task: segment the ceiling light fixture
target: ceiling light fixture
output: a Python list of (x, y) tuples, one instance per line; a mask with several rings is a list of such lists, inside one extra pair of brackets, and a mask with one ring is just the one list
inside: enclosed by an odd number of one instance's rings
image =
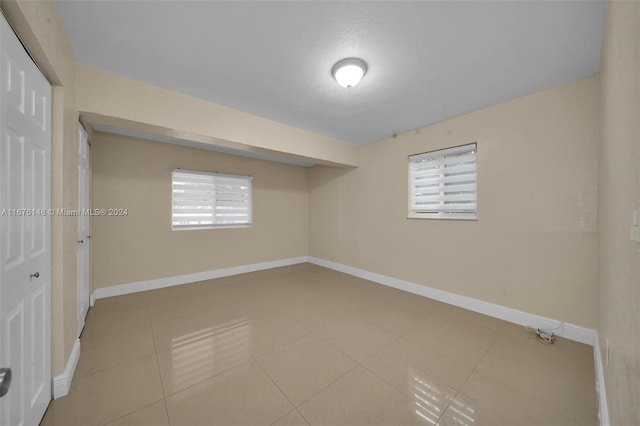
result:
[(367, 71), (367, 65), (363, 60), (356, 58), (348, 58), (340, 61), (335, 64), (332, 69), (332, 75), (340, 85), (346, 88), (351, 88), (358, 84)]

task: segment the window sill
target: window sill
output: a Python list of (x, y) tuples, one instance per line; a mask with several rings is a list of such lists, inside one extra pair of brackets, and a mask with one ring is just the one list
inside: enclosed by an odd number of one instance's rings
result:
[(252, 223), (247, 225), (242, 225), (220, 226), (206, 226), (186, 227), (174, 228), (172, 227), (171, 231), (183, 231), (202, 230), (206, 230), (217, 229), (215, 230), (224, 229), (250, 228), (252, 227)]
[(477, 215), (453, 216), (430, 216), (412, 215), (408, 215), (406, 219), (416, 219), (420, 220), (424, 219), (429, 220), (445, 220), (466, 221), (478, 221)]

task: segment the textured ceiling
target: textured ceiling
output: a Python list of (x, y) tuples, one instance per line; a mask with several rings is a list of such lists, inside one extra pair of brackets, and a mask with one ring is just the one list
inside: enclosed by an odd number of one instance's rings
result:
[[(517, 97), (598, 73), (606, 3), (581, 1), (540, 1), (310, 2), (232, 1), (57, 1), (77, 61), (260, 116), (356, 144), (368, 143)], [(366, 60), (370, 69), (361, 84), (351, 89), (340, 88), (329, 72), (336, 61), (354, 56)]]

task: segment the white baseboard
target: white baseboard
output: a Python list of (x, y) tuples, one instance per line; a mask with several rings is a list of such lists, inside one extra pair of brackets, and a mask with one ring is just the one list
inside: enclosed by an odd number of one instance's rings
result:
[(609, 419), (605, 385), (604, 378), (604, 365), (602, 359), (599, 342), (599, 338), (596, 331), (594, 339), (594, 345), (593, 349), (594, 355), (594, 361), (596, 384), (596, 389), (598, 409), (599, 426), (609, 426), (610, 424)]
[(90, 307), (93, 307), (95, 304), (96, 299), (95, 292), (90, 295)]
[(284, 259), (234, 267), (213, 270), (196, 273), (137, 282), (109, 287), (99, 288), (95, 290), (91, 297), (95, 300), (110, 297), (151, 290), (218, 278), (247, 273), (279, 267), (288, 266), (308, 262), (308, 256)]
[(371, 281), (426, 297), (513, 323), (521, 325), (552, 330), (563, 324), (560, 328), (554, 332), (558, 335), (571, 340), (590, 345), (594, 344), (595, 331), (579, 326), (570, 324), (514, 309), (432, 288), (422, 285), (371, 272), (361, 269), (310, 256), (307, 260), (311, 263)]
[[(274, 268), (293, 265), (307, 262), (391, 287), (429, 298), (520, 325), (553, 330), (562, 325), (555, 333), (568, 339), (593, 346), (598, 403), (599, 421), (600, 426), (609, 426), (609, 419), (603, 375), (603, 368), (597, 332), (594, 330), (506, 307), (437, 289), (353, 267), (311, 256), (304, 256), (295, 258), (291, 258), (170, 277), (96, 289), (89, 300), (92, 307), (98, 299), (185, 284)], [(75, 343), (63, 375), (54, 377), (54, 399), (64, 396), (68, 393), (80, 352), (80, 339)]]
[(506, 307), (414, 283), (334, 262), (310, 256), (303, 256), (295, 258), (284, 259), (183, 275), (138, 282), (96, 289), (92, 295), (92, 300), (157, 289), (235, 275), (308, 262), (314, 264), (429, 298), (500, 319), (521, 325), (552, 330), (558, 335), (568, 339), (590, 345), (594, 344), (595, 331), (590, 329)]
[(80, 355), (80, 339), (78, 338), (75, 342), (66, 365), (63, 373), (53, 378), (53, 398), (56, 399), (66, 396), (68, 394), (74, 374)]

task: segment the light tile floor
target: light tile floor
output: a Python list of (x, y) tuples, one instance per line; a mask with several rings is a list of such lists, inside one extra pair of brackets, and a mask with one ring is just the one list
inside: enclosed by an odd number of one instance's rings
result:
[(99, 300), (89, 314), (81, 340), (81, 355), (69, 395), (51, 403), (41, 426), (139, 425), (144, 426), (249, 425), (483, 425), (597, 425), (592, 348), (560, 338), (553, 346), (540, 341), (525, 328), (316, 266), (303, 264), (148, 292)]

